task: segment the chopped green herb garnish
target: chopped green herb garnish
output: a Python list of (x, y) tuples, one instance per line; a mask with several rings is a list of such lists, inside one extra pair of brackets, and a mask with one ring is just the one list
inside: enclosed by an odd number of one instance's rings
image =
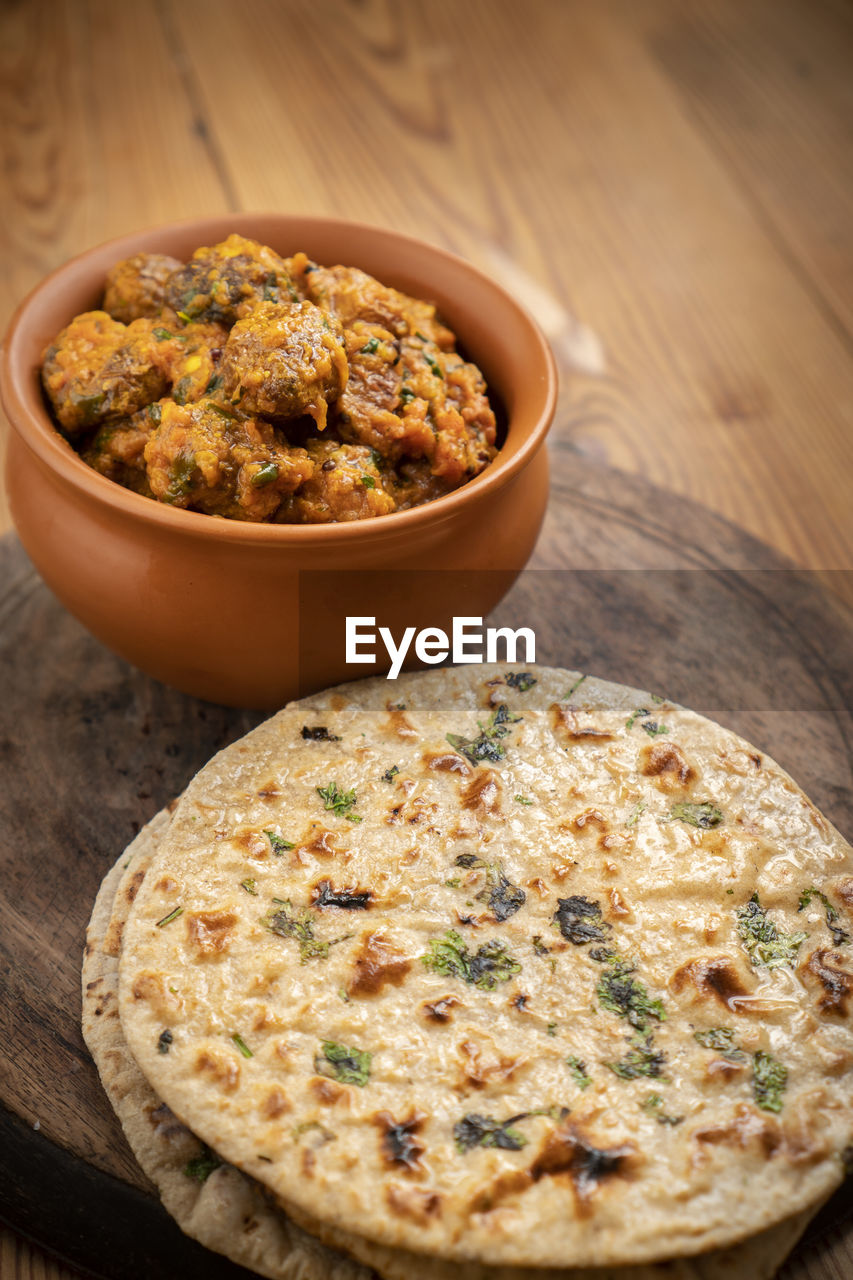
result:
[(823, 905), (825, 909), (825, 918), (835, 946), (842, 946), (850, 941), (850, 935), (835, 923), (838, 919), (838, 911), (825, 895), (817, 887), (812, 886), (802, 892), (799, 899), (798, 912), (809, 906), (813, 898), (817, 898)]
[(373, 354), (379, 349), (379, 342), (378, 338), (374, 336), (369, 339), (362, 348), (359, 349), (359, 354)]
[(352, 822), (361, 822), (362, 818), (351, 811), (358, 801), (355, 789), (344, 791), (340, 788), (337, 782), (332, 782), (328, 787), (315, 787), (318, 794), (323, 801), (325, 810), (332, 811), (339, 817), (345, 817)]
[(400, 771), (398, 766), (395, 764), (382, 775), (384, 781), (390, 783), (393, 781), (394, 777), (398, 775)]
[(650, 719), (652, 712), (646, 707), (636, 708), (626, 722), (626, 729), (630, 731), (635, 722), (638, 718), (642, 720), (641, 727), (649, 736), (654, 737), (668, 732), (667, 726), (659, 724)]
[(600, 904), (579, 895), (574, 895), (564, 899), (559, 899), (553, 922), (565, 939), (578, 947), (593, 941), (604, 941), (610, 933), (610, 926), (603, 920)]
[(526, 1145), (528, 1140), (511, 1126), (526, 1117), (527, 1112), (517, 1115), (501, 1122), (491, 1117), (470, 1113), (454, 1125), (454, 1136), (458, 1151), (464, 1153), (478, 1146), (502, 1148), (508, 1150), (519, 1150)]
[(218, 403), (212, 401), (208, 404), (209, 409), (227, 421), (238, 421), (239, 415), (227, 407)]
[(674, 1116), (663, 1113), (659, 1109), (663, 1103), (662, 1097), (658, 1094), (651, 1094), (645, 1099), (641, 1105), (643, 1110), (654, 1117), (659, 1124), (674, 1126), (682, 1122), (684, 1118), (683, 1116)]
[(455, 864), (462, 867), (484, 869), (486, 877), (486, 887), (475, 896), (478, 901), (486, 901), (498, 921), (502, 922), (518, 911), (526, 900), (526, 893), (507, 878), (500, 863), (489, 863), (473, 854), (461, 854), (455, 859)]
[(201, 1183), (205, 1183), (207, 1179), (223, 1162), (215, 1153), (205, 1146), (201, 1154), (188, 1161), (183, 1170), (184, 1175)]
[(169, 924), (183, 914), (184, 908), (180, 906), (175, 908), (165, 916), (156, 922), (156, 927), (163, 927)]
[(295, 844), (285, 839), (271, 830), (264, 829), (264, 833), (269, 840), (273, 853), (277, 856), (281, 856), (286, 852), (295, 848)]
[(273, 899), (279, 910), (273, 912), (261, 922), (278, 936), (295, 939), (299, 945), (300, 959), (302, 964), (313, 958), (327, 958), (330, 944), (316, 939), (314, 935), (314, 918), (309, 910), (296, 914), (289, 900)]
[(563, 696), (562, 700), (565, 701), (569, 700), (581, 685), (588, 677), (584, 674), (579, 677), (571, 687)]
[(809, 935), (802, 931), (790, 934), (780, 931), (775, 923), (767, 917), (766, 910), (761, 906), (758, 895), (754, 893), (748, 902), (737, 910), (737, 930), (746, 951), (754, 965), (771, 969), (781, 967), (793, 967), (796, 963), (799, 948)]
[(349, 1048), (341, 1044), (330, 1041), (322, 1041), (322, 1048), (324, 1059), (330, 1065), (334, 1078), (340, 1082), (363, 1087), (368, 1083), (372, 1054), (354, 1047)]
[(688, 802), (677, 803), (672, 806), (669, 816), (672, 820), (677, 820), (702, 829), (709, 829), (717, 827), (723, 820), (723, 812), (716, 806), (708, 801), (694, 803)]
[(162, 416), (162, 404), (159, 402), (155, 402), (147, 406), (147, 413), (150, 420), (156, 425), (160, 424)]
[(509, 725), (519, 722), (523, 717), (512, 716), (506, 704), (500, 703), (493, 713), (487, 727), (478, 721), (480, 733), (477, 738), (471, 739), (452, 734), (446, 734), (446, 740), (473, 764), (486, 760), (496, 762), (505, 757), (505, 749), (500, 740), (509, 733)]
[(642, 801), (638, 801), (625, 823), (626, 828), (630, 828), (636, 825), (642, 812), (648, 807), (646, 803)]
[(184, 496), (192, 490), (193, 478), (196, 464), (194, 454), (177, 458), (172, 464), (169, 470), (169, 483), (164, 500), (171, 503)]
[(587, 1072), (585, 1062), (576, 1056), (569, 1056), (566, 1060), (567, 1065), (575, 1082), (581, 1090), (585, 1090), (592, 1083), (591, 1078)]
[(159, 1036), (157, 1044), (158, 1052), (162, 1054), (168, 1053), (173, 1040), (173, 1033), (168, 1029), (164, 1029)]
[(361, 474), (361, 482), (364, 487), (368, 489), (375, 489), (376, 485), (375, 478), (367, 474)]
[(497, 762), (505, 757), (505, 748), (499, 743), (490, 738), (487, 734), (483, 733), (476, 739), (467, 739), (459, 735), (447, 734), (446, 739), (452, 747), (474, 764), (487, 760), (493, 762)]
[(158, 327), (152, 330), (152, 336), (159, 341), (163, 341), (170, 340), (173, 336), (171, 332), (167, 329)]
[(546, 1032), (550, 1037), (555, 1037), (557, 1033), (557, 1023), (553, 1022), (549, 1022), (546, 1028)]
[(254, 1056), (253, 1052), (249, 1048), (239, 1033), (232, 1033), (231, 1039), (243, 1057), (250, 1058)]
[(224, 381), (221, 375), (217, 374), (213, 374), (209, 380), (204, 390), (204, 395), (210, 395), (222, 389)]
[(484, 990), (493, 990), (498, 983), (509, 981), (515, 974), (520, 972), (522, 966), (510, 956), (504, 944), (495, 939), (483, 944), (474, 955), (469, 951), (461, 935), (456, 930), (448, 930), (442, 938), (431, 939), (429, 943), (430, 953), (421, 957), (423, 964), (432, 971), (445, 975), (453, 975)]
[(788, 1071), (786, 1067), (771, 1055), (763, 1051), (758, 1051), (753, 1058), (753, 1091), (757, 1106), (764, 1110), (777, 1113), (781, 1111), (783, 1104), (782, 1095), (787, 1085)]
[(509, 673), (506, 677), (505, 681), (506, 685), (523, 693), (528, 691), (537, 683), (537, 679), (529, 672), (521, 672), (517, 673)]
[(666, 1061), (666, 1056), (662, 1051), (654, 1049), (651, 1035), (645, 1041), (637, 1042), (631, 1046), (625, 1056), (618, 1063), (608, 1062), (606, 1066), (621, 1078), (630, 1079), (641, 1077), (662, 1078), (662, 1068)]
[(193, 380), (191, 375), (184, 375), (174, 386), (171, 394), (174, 401), (179, 405), (185, 405), (193, 386)]
[(247, 878), (240, 882), (240, 887), (244, 889), (249, 895), (257, 895), (256, 882), (254, 879)]
[(278, 478), (279, 472), (278, 465), (274, 462), (268, 462), (261, 466), (259, 470), (252, 476), (251, 483), (253, 487), (258, 488), (265, 486)]
[(666, 1013), (660, 999), (650, 1000), (643, 984), (631, 976), (634, 971), (633, 966), (616, 957), (599, 981), (596, 990), (600, 1006), (624, 1018), (641, 1033), (647, 1029), (649, 1017), (659, 1021), (666, 1021)]
[(192, 316), (184, 310), (179, 310), (177, 313), (178, 318), (180, 318), (185, 324), (192, 323)]
[(455, 888), (459, 888), (461, 882), (459, 877), (454, 877), (450, 879), (447, 879), (444, 883), (446, 887)]
[(96, 419), (99, 412), (104, 405), (107, 397), (106, 390), (89, 396), (77, 396), (71, 395), (71, 402), (80, 415), (80, 426), (91, 426)]
[(516, 802), (521, 804), (527, 806), (533, 805), (534, 802), (530, 799), (522, 795), (518, 794), (514, 797)]
[(542, 940), (541, 935), (534, 935), (532, 939), (532, 943), (535, 953), (539, 956), (545, 956), (550, 954), (550, 949)]
[(407, 387), (403, 386), (400, 392), (400, 399), (403, 406), (410, 404), (417, 397), (414, 391)]
[(732, 1061), (743, 1060), (746, 1056), (735, 1044), (735, 1032), (730, 1028), (718, 1027), (694, 1032), (694, 1038), (702, 1047), (719, 1052), (726, 1058)]

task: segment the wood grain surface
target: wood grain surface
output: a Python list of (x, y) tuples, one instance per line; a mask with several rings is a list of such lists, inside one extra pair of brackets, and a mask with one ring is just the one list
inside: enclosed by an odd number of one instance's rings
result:
[[(853, 9), (843, 0), (527, 0), (242, 0), (4, 0), (0, 6), (0, 200), (0, 325), (46, 272), (89, 245), (137, 227), (203, 212), (268, 208), (332, 213), (392, 226), (454, 248), (500, 279), (536, 313), (553, 344), (564, 377), (558, 443), (641, 476), (722, 514), (804, 567), (825, 571), (826, 592), (853, 601), (851, 494), (853, 471), (853, 162)], [(59, 1280), (69, 1274), (12, 1234), (0, 1232), (2, 1280)], [(801, 1263), (800, 1277), (837, 1280), (853, 1273), (850, 1248)], [(618, 540), (603, 500), (599, 532)], [(654, 494), (666, 522), (667, 497)], [(9, 521), (0, 496), (0, 530)]]

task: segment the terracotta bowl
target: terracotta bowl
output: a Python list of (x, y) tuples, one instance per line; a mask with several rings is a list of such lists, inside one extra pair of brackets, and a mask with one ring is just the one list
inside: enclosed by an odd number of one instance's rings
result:
[[(373, 616), (396, 636), (407, 626), (448, 628), (454, 615), (485, 616), (506, 591), (534, 548), (547, 502), (546, 434), (556, 405), (556, 372), (548, 345), (532, 319), (504, 290), (468, 263), (436, 247), (387, 230), (321, 217), (238, 214), (174, 224), (126, 236), (83, 253), (50, 275), (19, 307), (6, 336), (0, 369), (0, 393), (12, 427), (6, 473), (11, 509), (21, 540), (50, 589), (104, 644), (151, 675), (192, 695), (230, 705), (269, 709), (313, 688), (388, 668), (383, 647), (374, 664), (346, 665), (343, 630), (346, 616)], [(44, 347), (75, 314), (98, 306), (107, 267), (141, 250), (187, 258), (196, 247), (216, 243), (233, 231), (258, 239), (286, 256), (302, 248), (320, 263), (357, 265), (387, 283), (436, 303), (470, 359), (479, 364), (506, 414), (506, 437), (496, 459), (472, 482), (432, 503), (384, 517), (326, 525), (253, 525), (172, 508), (124, 489), (86, 466), (52, 424), (40, 390), (39, 367)]]

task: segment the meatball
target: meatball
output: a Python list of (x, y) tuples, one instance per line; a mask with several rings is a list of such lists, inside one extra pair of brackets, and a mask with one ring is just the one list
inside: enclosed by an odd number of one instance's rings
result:
[(144, 449), (160, 422), (163, 402), (157, 401), (129, 417), (100, 427), (88, 447), (81, 454), (84, 461), (102, 475), (134, 491), (152, 497), (145, 466)]
[(234, 519), (257, 521), (268, 519), (276, 511), (284, 495), (291, 493), (314, 474), (314, 464), (305, 450), (282, 444), (270, 424), (240, 415), (208, 398), (193, 404), (179, 405), (170, 400), (163, 401), (160, 424), (145, 445), (144, 456), (149, 483), (154, 497), (168, 504)]
[(103, 309), (115, 319), (127, 324), (138, 318), (158, 316), (165, 302), (165, 286), (172, 273), (183, 266), (179, 260), (164, 255), (139, 253), (114, 265), (107, 273), (103, 305)]
[(152, 332), (158, 343), (157, 350), (158, 361), (166, 373), (172, 386), (171, 395), (179, 405), (196, 401), (206, 394), (213, 394), (221, 388), (222, 381), (218, 373), (218, 365), (229, 333), (222, 325), (215, 323), (185, 323), (171, 312), (164, 312)]
[(328, 407), (346, 386), (348, 369), (341, 324), (334, 316), (327, 315), (312, 303), (304, 301), (288, 305), (261, 303), (245, 318), (234, 325), (226, 344), (221, 364), (224, 394), (247, 413), (283, 418), (311, 415), (321, 430), (325, 426)]
[(159, 361), (151, 320), (139, 319), (126, 326), (99, 310), (78, 315), (58, 336), (44, 354), (42, 381), (58, 421), (68, 435), (76, 435), (106, 420), (128, 416), (164, 395), (169, 385), (169, 377)]
[(299, 296), (287, 262), (270, 248), (233, 233), (222, 243), (196, 250), (189, 262), (170, 277), (166, 290), (166, 302), (185, 320), (215, 321), (229, 326), (248, 313), (260, 302), (299, 301)]
[(305, 286), (309, 299), (338, 317), (345, 326), (350, 326), (358, 319), (382, 326), (399, 338), (418, 332), (426, 339), (435, 343), (442, 349), (452, 349), (455, 339), (453, 333), (438, 319), (435, 307), (382, 284), (361, 269), (337, 266), (329, 268), (317, 267), (304, 274)]
[(349, 521), (387, 514), (395, 510), (395, 501), (385, 488), (372, 451), (362, 446), (339, 444), (336, 440), (314, 440), (308, 442), (307, 449), (315, 468), (313, 476), (305, 482), (296, 494), (284, 501), (275, 516), (276, 523), (321, 523)]

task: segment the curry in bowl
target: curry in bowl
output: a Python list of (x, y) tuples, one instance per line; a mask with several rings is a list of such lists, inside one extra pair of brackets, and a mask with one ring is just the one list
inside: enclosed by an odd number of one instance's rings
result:
[(102, 309), (75, 316), (43, 354), (42, 382), (57, 425), (89, 465), (112, 481), (159, 502), (230, 519), (291, 524), (350, 521), (412, 508), (452, 491), (479, 474), (496, 454), (496, 424), (481, 371), (457, 352), (455, 336), (430, 303), (410, 297), (354, 267), (317, 265), (301, 252), (285, 259), (261, 243), (233, 234), (219, 244), (197, 249), (186, 264), (164, 255), (141, 253), (117, 263), (107, 274)]

